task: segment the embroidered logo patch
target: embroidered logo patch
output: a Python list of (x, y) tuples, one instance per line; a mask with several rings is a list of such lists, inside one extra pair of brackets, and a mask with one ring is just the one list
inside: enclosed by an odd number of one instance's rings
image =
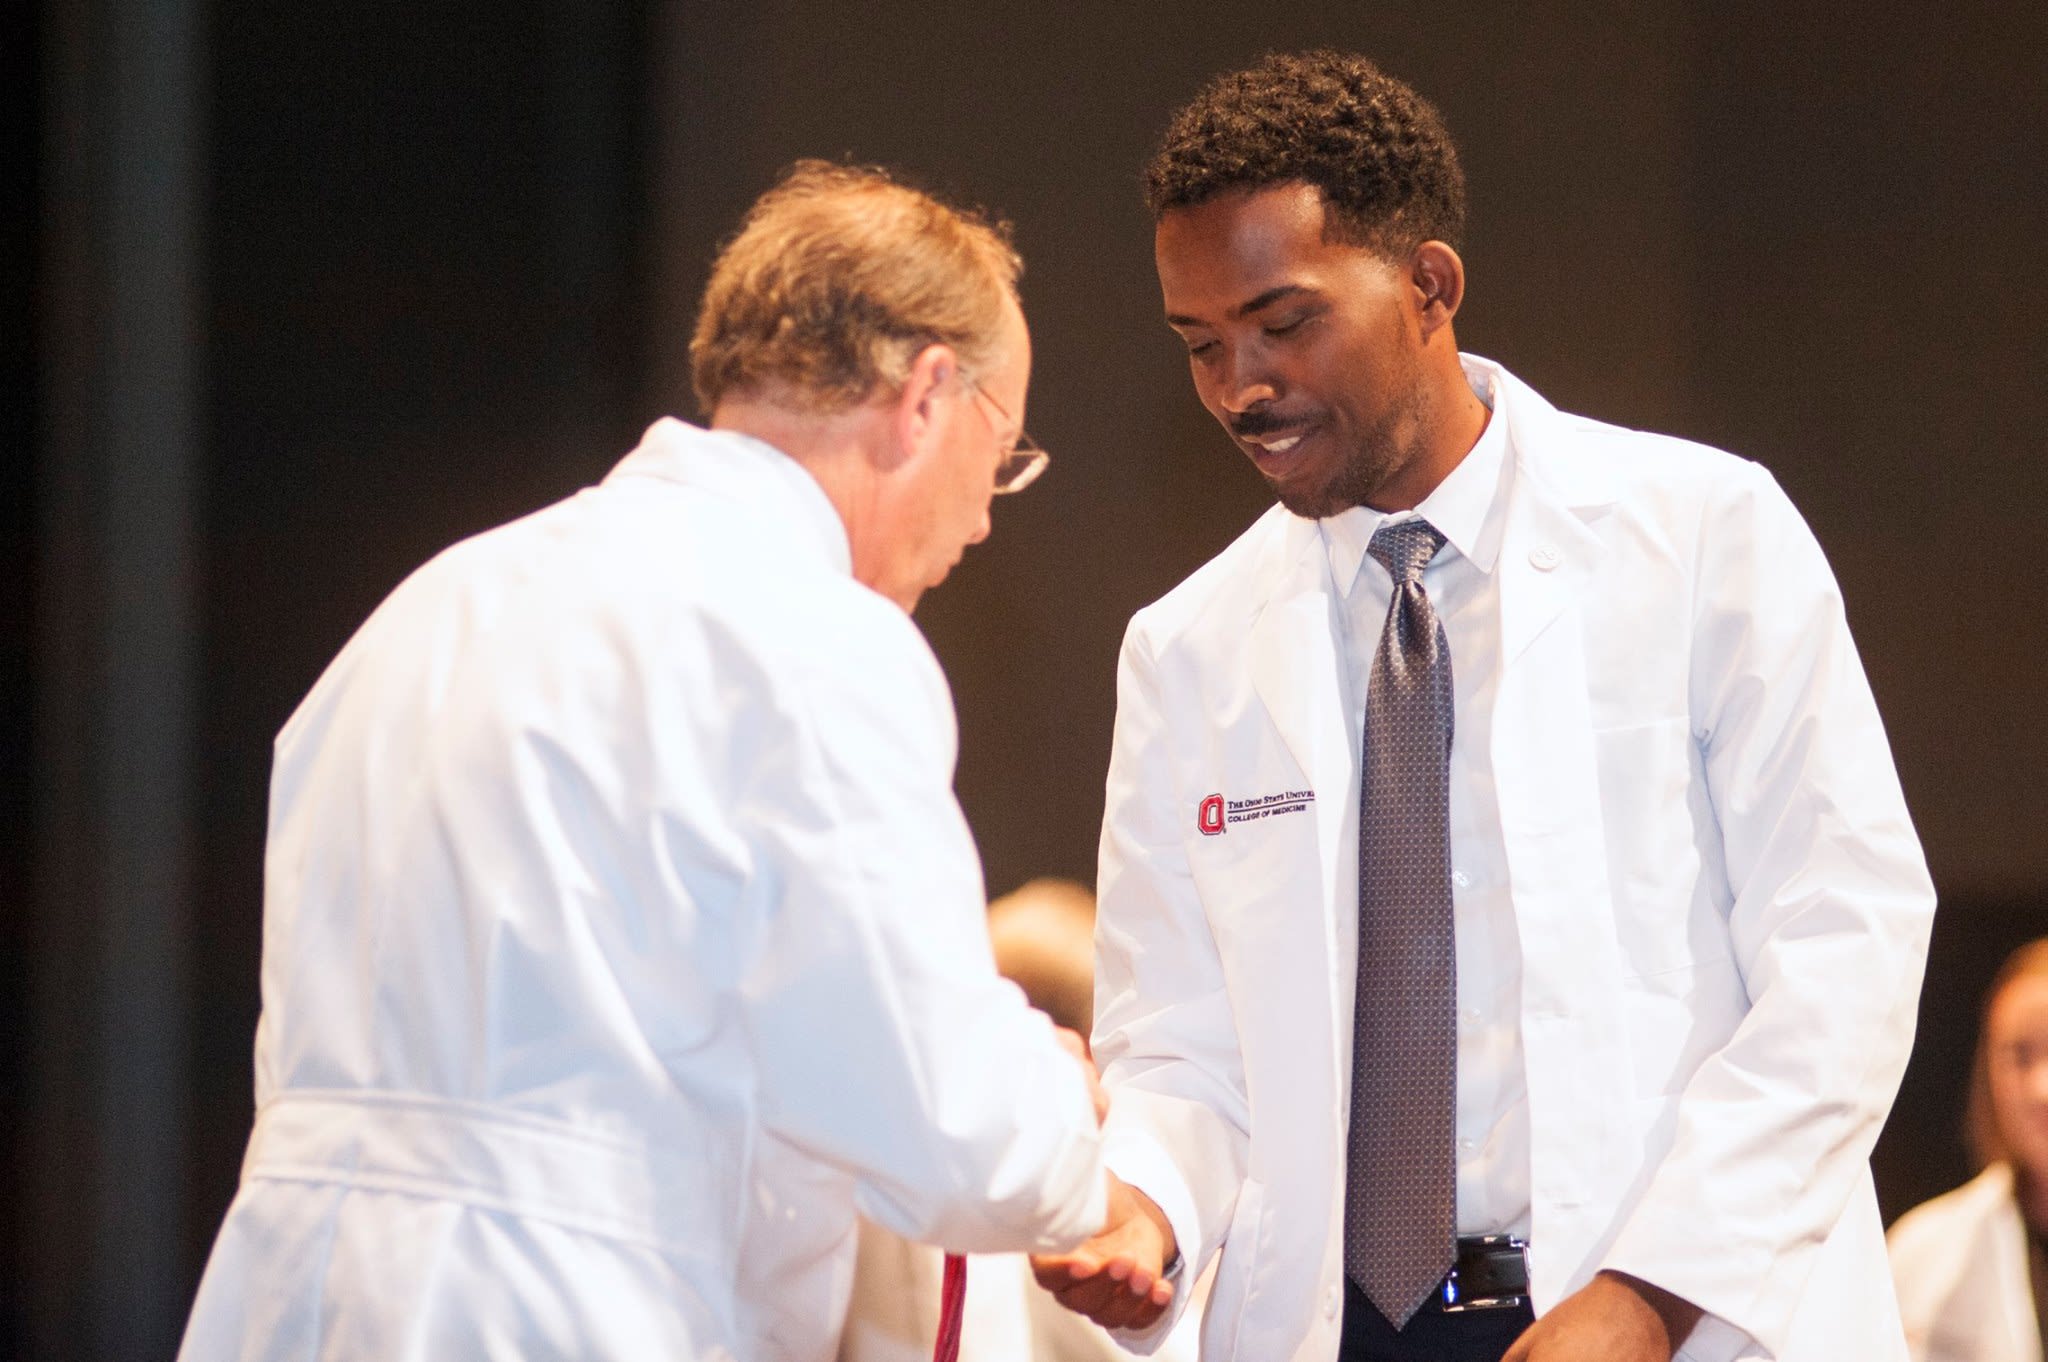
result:
[(1202, 800), (1198, 808), (1197, 827), (1204, 836), (1220, 835), (1231, 825), (1305, 811), (1315, 800), (1314, 792), (1306, 790), (1288, 790), (1240, 800), (1226, 798), (1220, 794), (1211, 794)]

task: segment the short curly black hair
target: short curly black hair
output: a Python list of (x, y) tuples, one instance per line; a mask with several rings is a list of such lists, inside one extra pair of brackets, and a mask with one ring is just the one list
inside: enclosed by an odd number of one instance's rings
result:
[(1197, 205), (1222, 193), (1302, 180), (1321, 190), (1328, 211), (1330, 237), (1398, 259), (1425, 240), (1441, 240), (1461, 250), (1465, 222), (1465, 186), (1456, 148), (1436, 109), (1408, 85), (1387, 75), (1365, 57), (1324, 49), (1295, 54), (1270, 54), (1249, 69), (1216, 77), (1174, 117), (1145, 174), (1146, 196), (1155, 220), (1174, 210)]

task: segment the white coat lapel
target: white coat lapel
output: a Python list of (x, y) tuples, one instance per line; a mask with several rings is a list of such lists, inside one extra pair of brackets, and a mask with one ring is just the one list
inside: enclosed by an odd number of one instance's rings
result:
[(1255, 622), (1249, 639), (1251, 673), (1257, 693), (1317, 796), (1315, 806), (1325, 900), (1334, 895), (1337, 867), (1333, 851), (1338, 844), (1346, 809), (1345, 792), (1356, 785), (1356, 760), (1348, 718), (1350, 702), (1326, 551), (1313, 521), (1289, 520), (1281, 558), (1284, 565), (1268, 603)]
[(1576, 601), (1608, 552), (1577, 513), (1553, 499), (1553, 493), (1535, 481), (1528, 461), (1519, 462), (1502, 541), (1500, 607), (1503, 668), (1512, 668), (1540, 634)]
[(1514, 472), (1501, 550), (1500, 621), (1503, 669), (1512, 668), (1527, 648), (1578, 598), (1608, 553), (1604, 544), (1586, 525), (1613, 504), (1613, 490), (1603, 484), (1585, 486), (1585, 472), (1575, 473), (1575, 483), (1559, 476), (1576, 465), (1569, 457), (1571, 433), (1568, 421), (1540, 395), (1493, 362), (1466, 355), (1467, 372), (1483, 377), (1504, 400)]
[[(1282, 544), (1274, 590), (1250, 631), (1250, 670), (1256, 692), (1315, 794), (1317, 891), (1323, 908), (1325, 965), (1331, 1025), (1349, 1016), (1348, 976), (1342, 976), (1336, 962), (1349, 960), (1356, 911), (1339, 909), (1339, 878), (1347, 876), (1345, 848), (1355, 824), (1358, 789), (1357, 748), (1351, 719), (1353, 704), (1325, 546), (1313, 521), (1289, 519)], [(1332, 1060), (1349, 1050), (1340, 1045), (1331, 1047)], [(1330, 1080), (1335, 1085), (1341, 1077), (1332, 1069)]]
[[(1627, 1126), (1610, 1107), (1612, 1084), (1588, 1083), (1584, 1075), (1627, 1073), (1626, 1024), (1614, 1014), (1622, 967), (1613, 933), (1604, 818), (1584, 641), (1586, 594), (1597, 588), (1610, 551), (1589, 525), (1609, 502), (1583, 486), (1562, 490), (1548, 474), (1555, 455), (1567, 454), (1570, 431), (1538, 396), (1517, 386), (1509, 404), (1515, 471), (1498, 567), (1502, 668), (1493, 725), (1492, 758), (1517, 931), (1523, 957), (1522, 1021), (1532, 1130), (1538, 1146), (1532, 1159), (1534, 1234), (1554, 1242), (1585, 1242), (1586, 1228), (1566, 1223), (1586, 1207), (1611, 1205), (1616, 1192), (1604, 1184), (1633, 1166), (1618, 1144)], [(1561, 1259), (1542, 1263), (1535, 1286), (1540, 1305), (1554, 1301), (1575, 1264)]]

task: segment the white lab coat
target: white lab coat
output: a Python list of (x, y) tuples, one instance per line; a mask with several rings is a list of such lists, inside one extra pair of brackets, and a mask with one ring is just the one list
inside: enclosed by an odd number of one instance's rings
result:
[(990, 958), (978, 860), (950, 787), (956, 743), (950, 697), (934, 657), (902, 611), (852, 580), (844, 528), (809, 474), (764, 443), (661, 421), (599, 487), (447, 550), (397, 588), (334, 661), (277, 738), (270, 813), (255, 1131), (184, 1339), (186, 1362), (310, 1359), (823, 1359), (831, 1357), (848, 1286), (857, 1209), (903, 1232), (965, 1250), (1062, 1249), (1099, 1226), (1105, 1207), (1099, 1140), (1079, 1069)]
[[(1532, 1132), (1533, 1296), (1540, 1312), (1609, 1266), (1674, 1289), (1710, 1312), (1685, 1356), (1876, 1362), (1903, 1356), (1867, 1159), (1909, 1051), (1934, 898), (1835, 584), (1809, 531), (1764, 470), (1713, 450), (1564, 415), (1492, 363), (1467, 360), (1476, 385), (1503, 393), (1515, 471), (1498, 565), (1502, 662), (1491, 750), (1524, 978), (1520, 1014)], [(1110, 1166), (1160, 1204), (1194, 1267), (1223, 1250), (1204, 1332), (1204, 1357), (1321, 1362), (1337, 1355), (1356, 935), (1359, 716), (1336, 625), (1341, 606), (1316, 525), (1277, 508), (1130, 625), (1123, 653), (1101, 860), (1095, 1053), (1111, 1089)], [(1202, 804), (1313, 794), (1206, 836)]]
[(1906, 1336), (1913, 1362), (2044, 1362), (2028, 1267), (2027, 1232), (2016, 1197), (2012, 1168), (1995, 1162), (1970, 1182), (1911, 1210), (1894, 1224), (1887, 1238)]

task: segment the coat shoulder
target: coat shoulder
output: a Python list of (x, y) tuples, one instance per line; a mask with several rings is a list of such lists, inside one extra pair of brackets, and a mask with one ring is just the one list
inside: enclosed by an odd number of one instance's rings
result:
[(1674, 435), (1633, 429), (1575, 414), (1557, 413), (1535, 455), (1544, 477), (1568, 490), (1581, 483), (1603, 485), (1626, 497), (1661, 494), (1694, 500), (1723, 498), (1771, 481), (1761, 464), (1716, 447)]
[(1973, 1237), (2013, 1204), (2012, 1178), (2007, 1166), (1994, 1164), (1969, 1182), (1915, 1207), (1899, 1218), (1886, 1234), (1895, 1268), (1908, 1273), (1924, 1258), (1948, 1258), (1954, 1256), (1958, 1240)]
[(1810, 537), (1804, 517), (1765, 465), (1709, 445), (1676, 436), (1635, 430), (1575, 415), (1553, 412), (1521, 450), (1522, 467), (1557, 500), (1581, 508), (1610, 507), (1652, 539), (1676, 546), (1689, 557), (1701, 543), (1745, 540), (1774, 544), (1781, 536)]

